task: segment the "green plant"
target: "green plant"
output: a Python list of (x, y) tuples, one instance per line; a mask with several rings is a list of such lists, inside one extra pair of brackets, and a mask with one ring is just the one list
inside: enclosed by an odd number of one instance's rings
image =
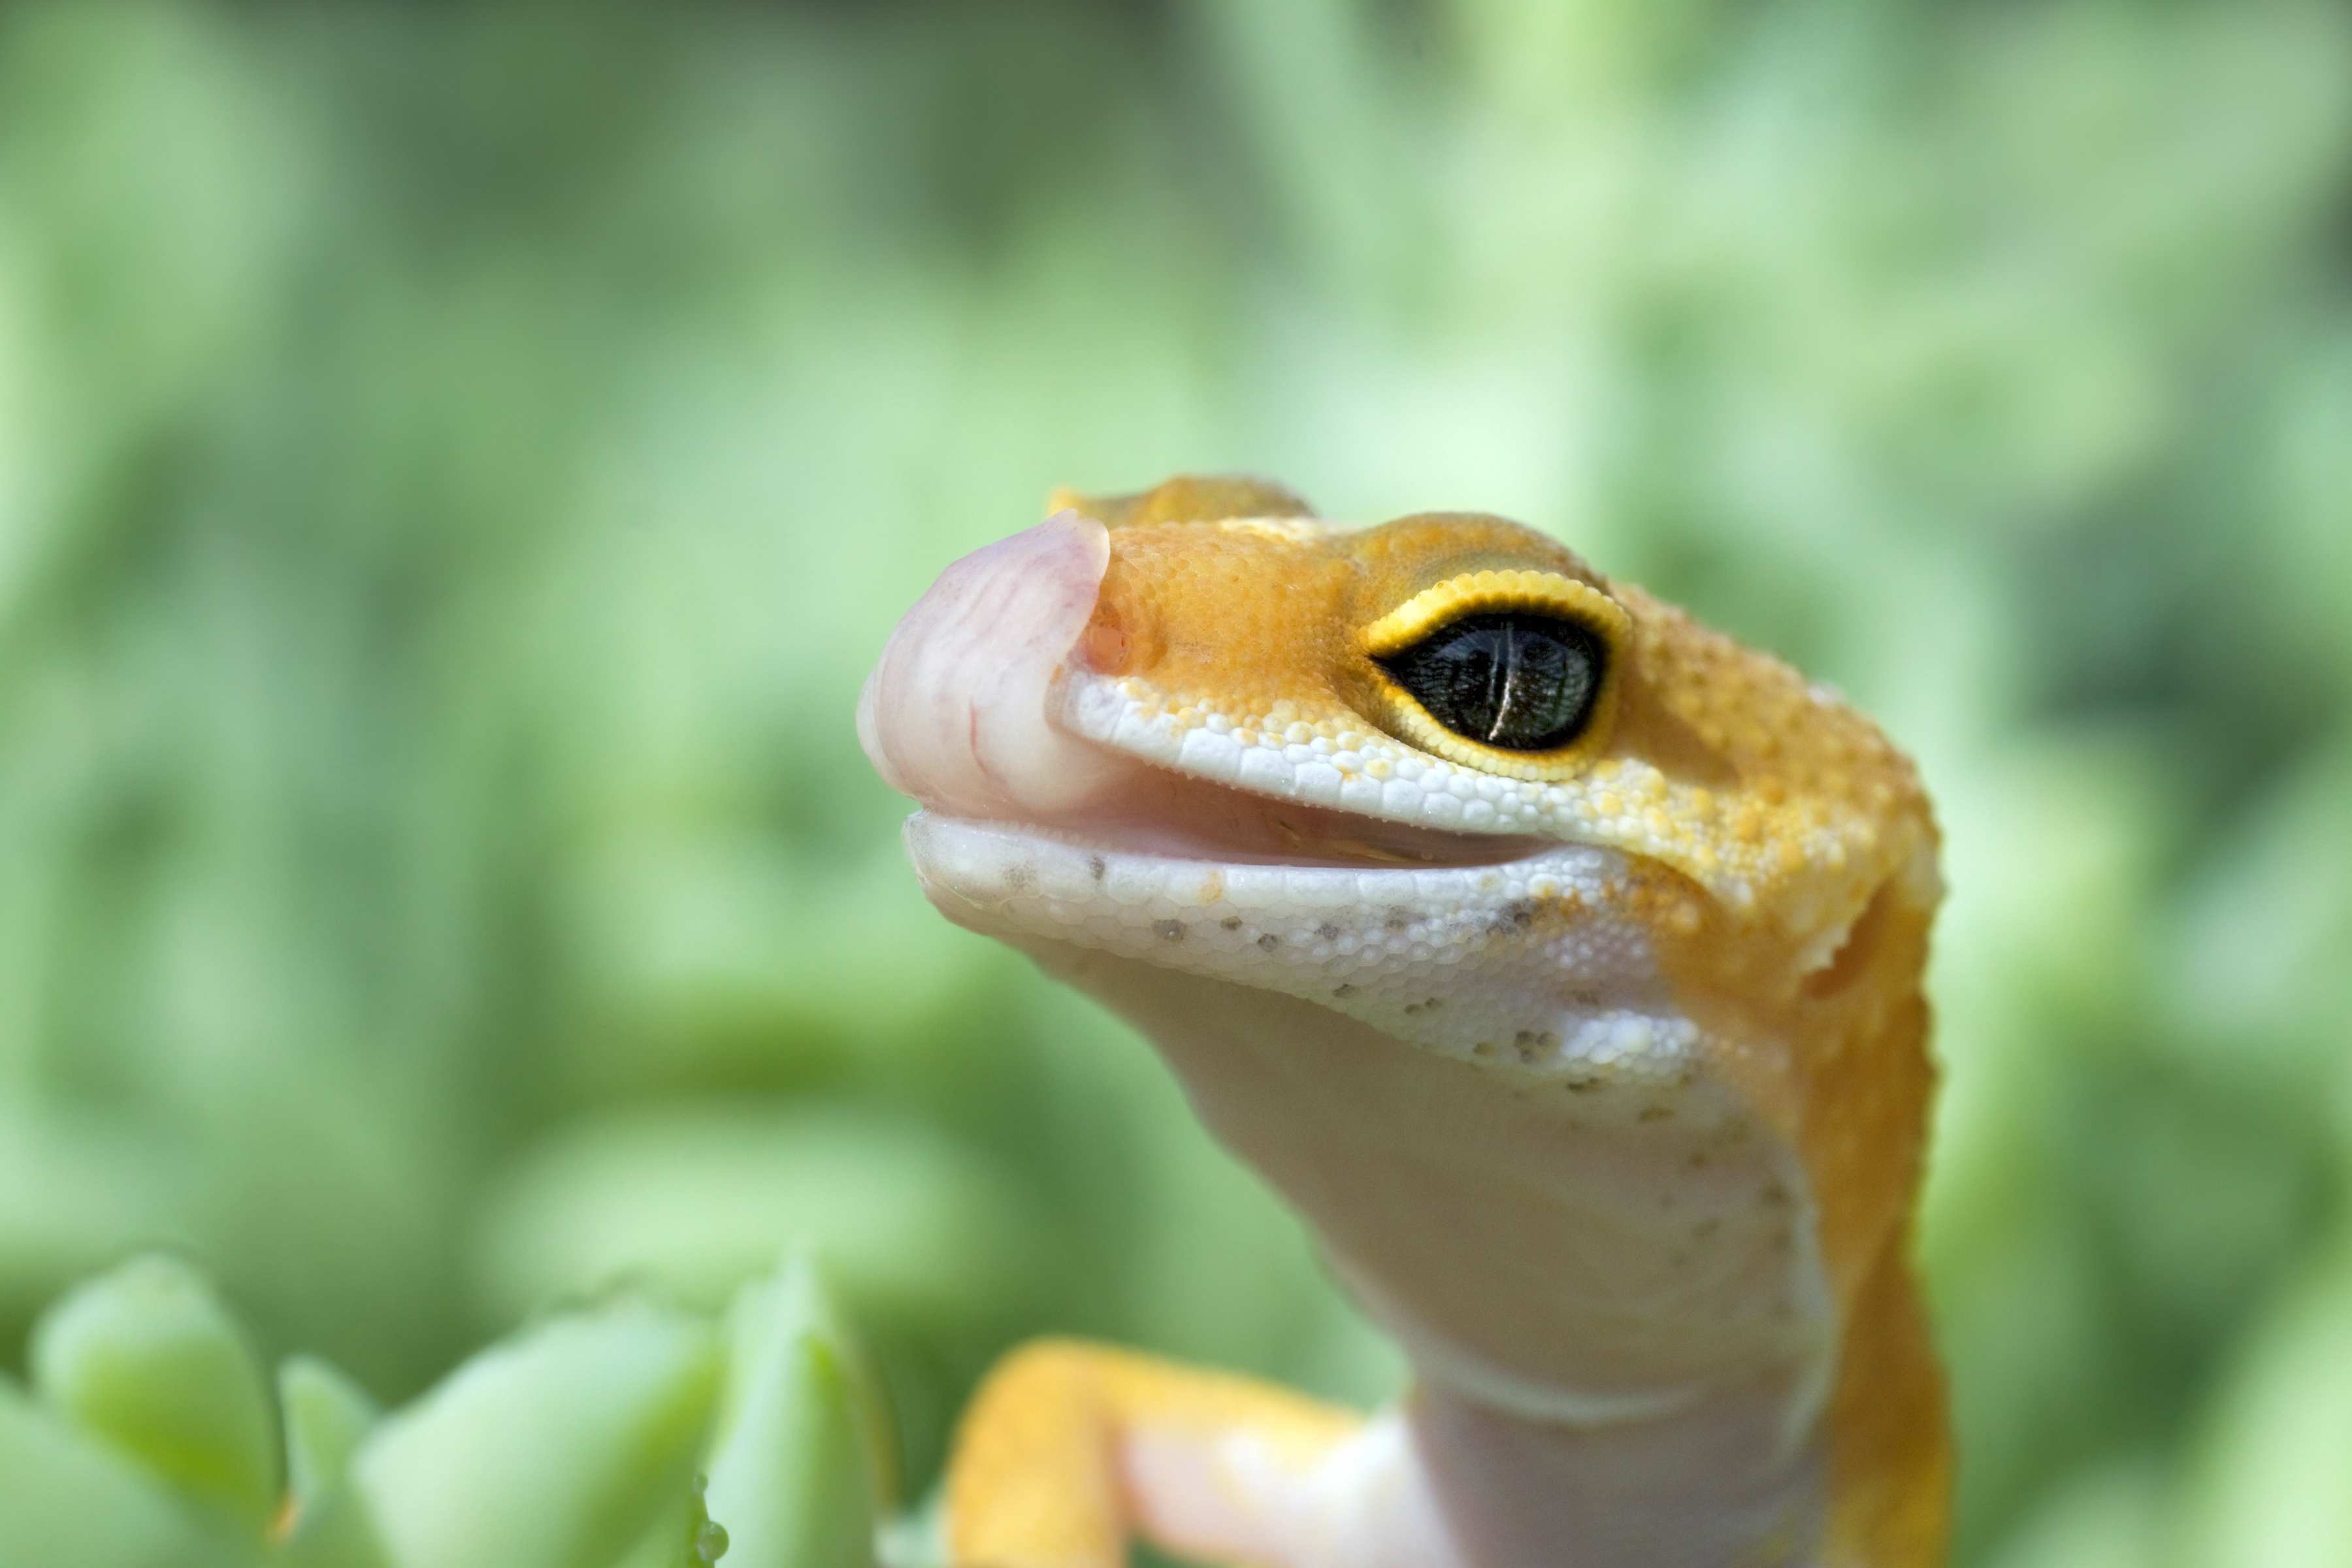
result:
[(545, 1318), (474, 1356), (415, 1402), (384, 1414), (344, 1375), (316, 1359), (291, 1357), (271, 1375), (243, 1330), (203, 1276), (169, 1256), (138, 1258), (75, 1289), (43, 1315), (32, 1335), (30, 1392), (0, 1384), (0, 1560), (58, 1568), (864, 1568), (871, 1563), (879, 1490), (887, 1484), (884, 1419), (875, 1384), (812, 1265), (797, 1259), (742, 1288), (719, 1321), (625, 1295)]

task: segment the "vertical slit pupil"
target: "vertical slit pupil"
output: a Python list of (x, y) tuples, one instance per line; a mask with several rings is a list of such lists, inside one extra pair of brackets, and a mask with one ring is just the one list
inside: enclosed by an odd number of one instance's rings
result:
[(1605, 647), (1589, 627), (1564, 617), (1504, 611), (1467, 616), (1440, 627), (1421, 641), (1377, 660), (1437, 721), (1464, 737), (1500, 750), (1549, 751), (1571, 742), (1590, 723), (1604, 674)]

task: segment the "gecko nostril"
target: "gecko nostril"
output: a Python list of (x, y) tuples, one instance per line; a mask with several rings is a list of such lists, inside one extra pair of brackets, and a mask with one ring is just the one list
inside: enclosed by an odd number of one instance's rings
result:
[(1097, 618), (1087, 626), (1082, 638), (1082, 655), (1087, 667), (1097, 673), (1113, 676), (1128, 673), (1132, 651), (1131, 638), (1113, 616), (1099, 612)]

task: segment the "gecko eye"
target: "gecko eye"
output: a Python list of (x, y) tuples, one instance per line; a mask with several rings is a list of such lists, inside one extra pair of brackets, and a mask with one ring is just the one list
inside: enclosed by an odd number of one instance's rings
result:
[(1360, 635), (1369, 668), (1363, 711), (1394, 737), (1459, 765), (1487, 774), (1546, 782), (1567, 779), (1587, 765), (1609, 740), (1633, 627), (1627, 609), (1593, 583), (1556, 571), (1506, 567), (1459, 574), (1426, 587), (1369, 623)]
[(1501, 610), (1465, 616), (1436, 629), (1422, 639), (1378, 658), (1377, 662), (1439, 722), (1454, 733), (1483, 745), (1516, 752), (1552, 752), (1577, 741), (1592, 721), (1606, 673), (1607, 644), (1590, 628), (1564, 617)]

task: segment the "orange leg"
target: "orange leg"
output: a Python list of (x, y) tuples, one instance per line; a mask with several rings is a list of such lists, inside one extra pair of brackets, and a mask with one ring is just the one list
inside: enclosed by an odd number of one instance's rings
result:
[(1299, 1542), (1327, 1528), (1328, 1489), (1316, 1484), (1320, 1467), (1364, 1427), (1363, 1417), (1271, 1385), (1150, 1358), (1114, 1348), (1065, 1341), (1039, 1341), (1005, 1358), (987, 1379), (961, 1422), (946, 1482), (949, 1558), (957, 1568), (1123, 1568), (1131, 1536), (1176, 1552), (1271, 1564), (1298, 1560)]

